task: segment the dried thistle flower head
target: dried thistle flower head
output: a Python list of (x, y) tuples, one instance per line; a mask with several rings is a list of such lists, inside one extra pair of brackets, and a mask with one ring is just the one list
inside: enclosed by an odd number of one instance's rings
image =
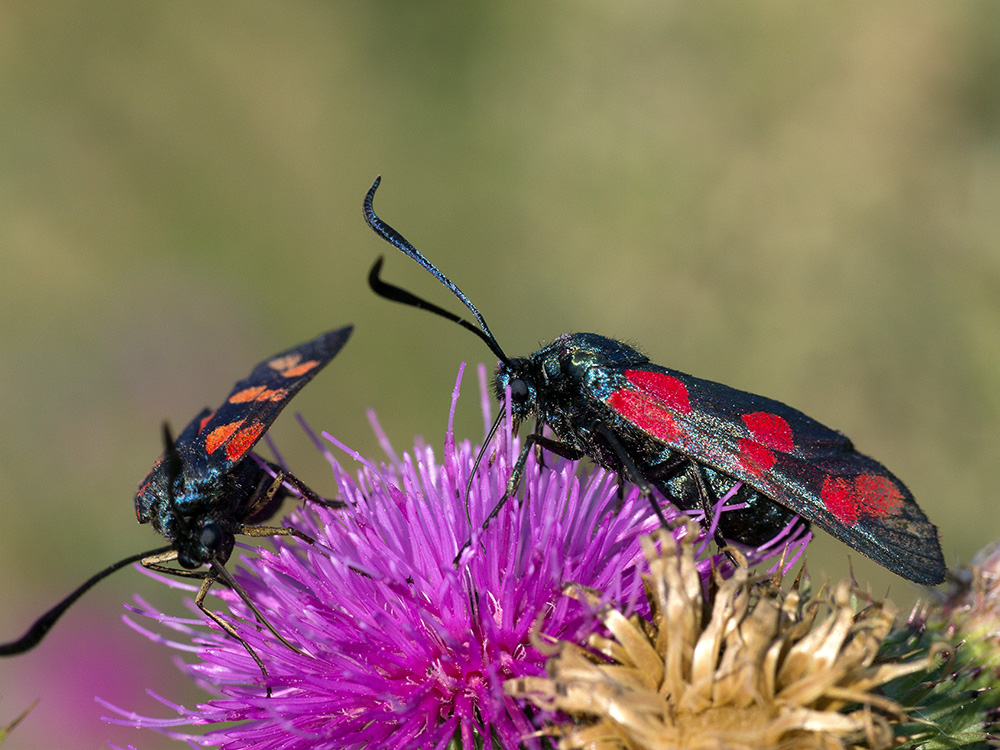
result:
[[(592, 635), (587, 648), (561, 641), (547, 665), (548, 678), (523, 678), (507, 682), (507, 691), (570, 718), (544, 731), (560, 738), (559, 747), (598, 750), (617, 748), (746, 748), (756, 750), (796, 748), (840, 748), (859, 743), (875, 748), (888, 747), (894, 740), (888, 717), (901, 717), (901, 706), (872, 692), (874, 688), (901, 675), (927, 668), (930, 656), (905, 663), (874, 664), (876, 655), (896, 615), (890, 603), (873, 603), (857, 614), (852, 606), (852, 585), (842, 581), (824, 598), (805, 600), (797, 587), (787, 593), (769, 582), (754, 581), (746, 569), (727, 580), (718, 580), (715, 594), (707, 600), (695, 565), (694, 533), (678, 540), (664, 533), (643, 542), (650, 572), (646, 580), (652, 618), (628, 617), (608, 606), (597, 611), (609, 636)], [(577, 597), (589, 598), (577, 588)], [(853, 703), (861, 707), (844, 712)]]
[(962, 567), (954, 573), (950, 590), (939, 603), (938, 612), (934, 613), (938, 618), (948, 623), (957, 636), (956, 641), (968, 639), (977, 647), (982, 645), (984, 662), (992, 666), (1000, 666), (1000, 582), (1000, 540), (987, 546), (976, 555), (970, 564)]

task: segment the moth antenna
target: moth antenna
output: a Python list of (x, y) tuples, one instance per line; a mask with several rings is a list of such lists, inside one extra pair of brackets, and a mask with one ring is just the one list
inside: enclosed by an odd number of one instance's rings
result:
[(363, 206), (365, 219), (369, 226), (383, 239), (394, 246), (419, 264), (455, 295), (472, 313), (479, 325), (479, 329), (467, 321), (399, 287), (386, 283), (379, 278), (383, 260), (380, 256), (369, 273), (369, 283), (375, 293), (390, 300), (426, 310), (457, 323), (479, 336), (499, 359), (507, 365), (510, 361), (491, 332), (484, 318), (468, 297), (445, 275), (400, 234), (376, 215), (373, 208), (373, 198), (382, 178), (378, 175), (365, 197)]
[(123, 567), (140, 561), (149, 556), (163, 553), (171, 550), (173, 546), (166, 546), (157, 549), (129, 556), (117, 562), (95, 574), (38, 619), (19, 640), (0, 645), (0, 656), (13, 656), (30, 650), (39, 644), (60, 617), (87, 591), (100, 581)]

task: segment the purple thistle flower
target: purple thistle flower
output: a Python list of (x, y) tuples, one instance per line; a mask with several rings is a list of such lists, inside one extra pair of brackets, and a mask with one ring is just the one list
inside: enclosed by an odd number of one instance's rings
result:
[[(170, 641), (125, 618), (130, 625), (154, 640), (199, 657), (181, 668), (218, 697), (189, 709), (152, 695), (179, 715), (173, 719), (150, 719), (106, 705), (121, 716), (108, 721), (153, 728), (194, 745), (228, 748), (444, 748), (455, 738), (468, 748), (477, 740), (507, 748), (540, 746), (523, 705), (503, 692), (505, 679), (544, 674), (545, 644), (561, 640), (581, 643), (599, 624), (592, 607), (561, 592), (571, 582), (602, 592), (604, 599), (648, 615), (641, 577), (645, 564), (638, 537), (658, 527), (647, 501), (633, 488), (619, 510), (615, 478), (600, 469), (579, 477), (576, 464), (546, 455), (544, 468), (529, 457), (518, 499), (510, 501), (482, 534), (477, 529), (503, 493), (519, 444), (508, 428), (490, 461), (484, 461), (467, 495), (474, 540), (456, 568), (452, 558), (471, 534), (464, 493), (475, 454), (469, 442), (455, 443), (452, 424), (462, 371), (454, 393), (442, 461), (425, 445), (398, 459), (373, 419), (373, 423), (391, 463), (377, 467), (324, 432), (323, 437), (362, 465), (353, 478), (321, 444), (334, 469), (341, 498), (352, 507), (348, 510), (311, 509), (287, 521), (318, 541), (314, 547), (277, 538), (274, 553), (263, 548), (255, 558), (244, 558), (238, 580), (272, 625), (304, 653), (295, 653), (258, 627), (242, 602), (231, 591), (212, 589), (230, 610), (227, 618), (268, 667), (266, 678), (242, 646), (223, 632), (195, 630), (203, 620), (163, 616), (140, 600), (130, 609), (180, 633), (184, 642)], [(718, 556), (699, 562), (703, 575), (729, 562)], [(485, 421), (490, 422), (484, 369), (479, 369)], [(750, 553), (751, 564), (780, 551), (780, 544), (770, 552)], [(179, 727), (210, 727), (203, 735), (179, 731)], [(670, 504), (663, 504), (669, 519), (678, 515)], [(192, 587), (164, 578), (172, 586)]]

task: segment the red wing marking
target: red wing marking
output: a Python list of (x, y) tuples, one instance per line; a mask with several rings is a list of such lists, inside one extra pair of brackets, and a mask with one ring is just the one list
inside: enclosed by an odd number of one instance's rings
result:
[(658, 400), (654, 400), (642, 393), (626, 389), (613, 392), (606, 401), (612, 408), (641, 429), (666, 442), (674, 442), (681, 436), (682, 431), (669, 413)]
[(776, 456), (768, 447), (752, 440), (741, 438), (738, 442), (739, 462), (746, 471), (755, 476), (761, 476), (775, 464)]
[(255, 422), (237, 432), (225, 446), (225, 451), (227, 458), (231, 461), (235, 461), (241, 457), (254, 445), (266, 428), (265, 424), (259, 422)]
[(287, 396), (287, 391), (284, 389), (269, 389), (265, 386), (258, 386), (244, 389), (236, 393), (232, 394), (228, 400), (229, 403), (243, 403), (255, 401), (274, 401), (279, 402), (284, 400)]
[(853, 478), (839, 477), (828, 475), (824, 480), (821, 490), (821, 497), (828, 510), (846, 524), (853, 525), (861, 517), (881, 517), (895, 513), (903, 504), (902, 493), (891, 479), (881, 475), (865, 474)]
[(210, 455), (213, 453), (222, 445), (240, 428), (244, 421), (241, 419), (216, 428), (207, 435), (205, 441), (205, 446), (206, 452)]
[(212, 412), (203, 418), (199, 424), (198, 433), (200, 433), (205, 427), (212, 418), (215, 412)]
[(766, 412), (760, 411), (742, 415), (742, 419), (749, 430), (755, 441), (770, 448), (786, 453), (791, 452), (794, 446), (792, 430), (787, 421), (780, 416)]
[(257, 386), (244, 389), (232, 394), (227, 401), (230, 403), (243, 403), (256, 400), (264, 392), (268, 390), (266, 386)]
[(320, 362), (316, 360), (310, 360), (297, 365), (281, 370), (281, 375), (287, 378), (292, 378), (299, 377), (306, 374), (311, 370), (320, 365)]
[(279, 372), (296, 366), (301, 360), (301, 354), (294, 353), (279, 357), (278, 357), (268, 362), (269, 367)]
[(268, 364), (269, 367), (279, 372), (283, 377), (290, 378), (295, 378), (304, 375), (321, 364), (319, 360), (309, 360), (303, 363), (301, 354), (296, 353), (273, 359)]
[(626, 370), (624, 374), (630, 383), (649, 398), (655, 399), (674, 411), (686, 414), (692, 411), (687, 388), (683, 382), (677, 378), (659, 372), (639, 370)]

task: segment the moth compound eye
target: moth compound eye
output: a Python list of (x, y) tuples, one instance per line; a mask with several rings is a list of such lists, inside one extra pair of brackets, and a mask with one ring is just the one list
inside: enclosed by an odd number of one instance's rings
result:
[(219, 550), (223, 542), (223, 534), (219, 525), (213, 522), (207, 522), (204, 526), (200, 533), (199, 540), (202, 546), (206, 549), (215, 552)]
[(523, 379), (517, 378), (513, 378), (509, 383), (511, 398), (514, 403), (522, 404), (529, 398), (530, 392), (527, 384)]
[(178, 564), (183, 568), (188, 570), (195, 569), (201, 566), (204, 561), (192, 554), (191, 551), (185, 550), (179, 550), (177, 560)]

